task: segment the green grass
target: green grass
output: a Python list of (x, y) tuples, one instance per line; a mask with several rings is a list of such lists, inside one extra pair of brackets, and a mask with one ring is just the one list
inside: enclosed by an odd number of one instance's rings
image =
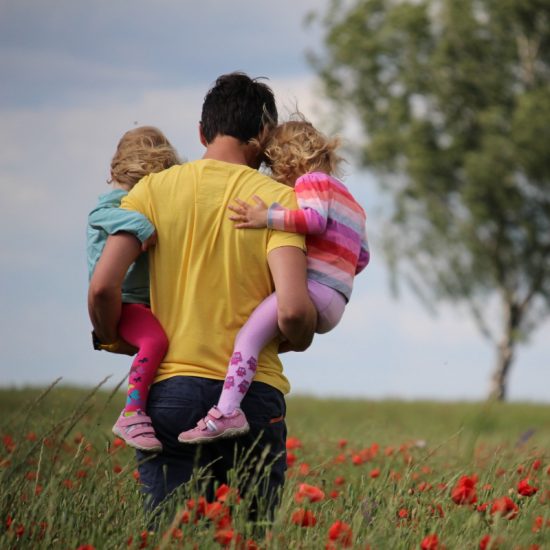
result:
[[(233, 532), (232, 548), (252, 548), (253, 537), (258, 548), (291, 549), (322, 549), (329, 543), (328, 530), (339, 519), (351, 528), (350, 548), (407, 549), (420, 548), (425, 535), (437, 534), (440, 549), (477, 549), (485, 534), (499, 540), (499, 549), (550, 548), (550, 429), (550, 406), (528, 404), (403, 402), (397, 401), (321, 400), (296, 396), (288, 400), (288, 415), (290, 467), (280, 509), (267, 535), (258, 536), (246, 519), (247, 498), (226, 507), (210, 505), (207, 518), (185, 504), (191, 496), (198, 502), (200, 492), (188, 491), (177, 500), (178, 512), (166, 507), (158, 531), (147, 534), (148, 519), (144, 513), (131, 450), (115, 445), (110, 429), (124, 401), (120, 393), (61, 387), (49, 389), (0, 390), (0, 548), (121, 548), (221, 548), (215, 537)], [(477, 474), (477, 503), (457, 506), (449, 495), (460, 476)], [(489, 512), (495, 498), (509, 496), (519, 508), (513, 520)], [(295, 495), (303, 483), (315, 487), (320, 500), (296, 502)], [(292, 521), (299, 508), (314, 516), (316, 524), (306, 528)], [(529, 498), (518, 494), (517, 483), (526, 477), (539, 491)], [(222, 529), (214, 511), (230, 515)], [(335, 541), (332, 548), (344, 548), (343, 542)], [(478, 511), (477, 506), (488, 503), (487, 511)], [(180, 521), (186, 511), (191, 521)]]

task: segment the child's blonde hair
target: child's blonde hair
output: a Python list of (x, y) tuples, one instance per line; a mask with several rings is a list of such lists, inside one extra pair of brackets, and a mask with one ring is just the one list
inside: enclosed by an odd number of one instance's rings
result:
[(272, 177), (276, 180), (290, 185), (294, 184), (296, 178), (308, 172), (319, 171), (332, 175), (339, 175), (340, 171), (339, 166), (343, 159), (336, 152), (340, 145), (340, 139), (336, 137), (329, 138), (316, 129), (301, 113), (294, 113), (295, 118), (279, 125), (269, 134), (265, 143), (264, 155), (267, 166), (271, 169)]
[(180, 165), (181, 161), (176, 151), (161, 131), (155, 127), (149, 126), (142, 126), (126, 132), (119, 141), (115, 154), (111, 162), (111, 179), (108, 183), (115, 182), (132, 187), (142, 178), (150, 173), (159, 172), (176, 164)]

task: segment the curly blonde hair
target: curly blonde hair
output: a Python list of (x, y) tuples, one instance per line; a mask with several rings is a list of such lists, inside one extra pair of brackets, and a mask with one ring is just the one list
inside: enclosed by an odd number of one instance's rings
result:
[(267, 137), (264, 147), (264, 156), (266, 165), (271, 169), (272, 176), (275, 180), (293, 186), (298, 177), (308, 172), (319, 171), (336, 176), (340, 175), (340, 164), (344, 159), (336, 153), (341, 143), (339, 138), (335, 137), (329, 138), (316, 129), (310, 122), (305, 119), (301, 113), (294, 113), (295, 120), (290, 120), (277, 126)]
[(174, 165), (182, 163), (176, 151), (161, 131), (155, 127), (149, 126), (144, 126), (130, 130), (123, 135), (119, 142), (114, 156), (111, 162), (111, 179), (108, 183), (115, 182), (132, 187), (142, 178), (151, 173), (159, 172)]

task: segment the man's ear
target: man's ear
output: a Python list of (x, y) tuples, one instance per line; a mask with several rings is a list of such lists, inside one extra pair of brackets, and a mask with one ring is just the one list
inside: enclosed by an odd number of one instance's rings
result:
[(208, 143), (203, 133), (202, 128), (202, 124), (200, 121), (198, 127), (199, 133), (199, 137), (201, 144), (205, 147), (209, 146), (208, 145)]

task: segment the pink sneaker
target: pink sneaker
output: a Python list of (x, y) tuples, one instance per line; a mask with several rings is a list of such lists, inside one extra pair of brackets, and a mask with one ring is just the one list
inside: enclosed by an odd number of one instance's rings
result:
[(162, 444), (157, 438), (150, 417), (141, 411), (131, 416), (125, 416), (121, 414), (112, 429), (113, 433), (125, 441), (130, 446), (137, 449), (148, 452), (158, 452), (162, 451)]
[(203, 443), (212, 441), (223, 438), (229, 438), (244, 434), (248, 432), (250, 428), (245, 415), (242, 410), (238, 408), (230, 415), (223, 415), (215, 405), (208, 412), (206, 417), (200, 420), (195, 428), (182, 432), (178, 437), (178, 441), (182, 443)]

